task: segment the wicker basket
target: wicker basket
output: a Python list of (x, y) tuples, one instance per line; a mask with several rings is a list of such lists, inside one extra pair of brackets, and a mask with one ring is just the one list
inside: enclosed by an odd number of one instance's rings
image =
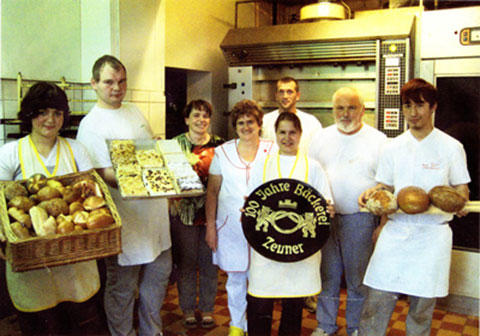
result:
[(118, 214), (116, 207), (104, 182), (94, 170), (66, 175), (53, 178), (60, 181), (65, 185), (68, 185), (80, 176), (91, 175), (99, 185), (104, 195), (105, 201), (113, 216), (115, 223), (107, 228), (88, 230), (73, 233), (65, 235), (58, 234), (54, 236), (46, 237), (34, 237), (26, 239), (19, 239), (11, 229), (10, 224), (5, 197), (3, 193), (3, 188), (0, 188), (0, 216), (7, 241), (6, 252), (8, 262), (11, 264), (13, 271), (17, 272), (62, 265), (106, 257), (117, 254), (121, 252), (121, 220)]

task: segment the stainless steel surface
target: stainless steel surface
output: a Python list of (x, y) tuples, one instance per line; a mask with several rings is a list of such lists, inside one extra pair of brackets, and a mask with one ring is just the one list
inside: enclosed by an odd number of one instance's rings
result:
[(307, 62), (311, 63), (329, 61), (336, 61), (360, 59), (375, 60), (375, 39), (396, 39), (410, 36), (414, 21), (414, 15), (408, 12), (402, 11), (397, 12), (386, 10), (382, 15), (376, 15), (373, 23), (370, 17), (363, 17), (358, 19), (337, 21), (327, 21), (249, 28), (231, 29), (227, 34), (220, 45), (230, 66), (239, 65), (273, 64), (299, 62)]
[[(427, 59), (453, 58), (460, 57), (480, 57), (480, 44), (475, 43), (480, 37), (480, 6), (475, 7), (468, 7), (424, 12), (422, 17), (421, 24), (422, 33), (421, 40), (421, 59)], [(462, 30), (471, 28), (471, 33), (470, 38), (472, 43), (462, 44)]]

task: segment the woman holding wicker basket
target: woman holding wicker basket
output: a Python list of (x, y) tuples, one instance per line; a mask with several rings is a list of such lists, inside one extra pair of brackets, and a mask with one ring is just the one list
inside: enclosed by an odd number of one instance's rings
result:
[[(6, 261), (6, 283), (11, 300), (16, 309), (22, 334), (63, 334), (75, 332), (91, 333), (98, 331), (98, 314), (96, 302), (93, 298), (100, 288), (100, 280), (96, 260), (22, 272), (14, 272), (10, 263)], [(21, 122), (21, 130), (30, 134), (16, 141), (7, 143), (0, 148), (0, 180), (6, 181), (23, 180), (35, 175), (41, 174), (50, 177), (91, 169), (92, 165), (85, 148), (75, 140), (59, 137), (59, 131), (68, 123), (69, 111), (66, 93), (56, 85), (44, 82), (40, 82), (33, 85), (23, 99), (18, 116)]]

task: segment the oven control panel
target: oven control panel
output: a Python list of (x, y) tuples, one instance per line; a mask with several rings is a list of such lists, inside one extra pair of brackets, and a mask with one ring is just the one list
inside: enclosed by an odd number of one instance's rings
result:
[(465, 28), (461, 30), (460, 35), (460, 43), (463, 45), (480, 44), (480, 27), (472, 27), (468, 28)]

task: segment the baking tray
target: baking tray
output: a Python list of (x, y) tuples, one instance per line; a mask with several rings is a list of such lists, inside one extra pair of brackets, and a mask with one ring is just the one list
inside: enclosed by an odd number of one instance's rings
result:
[[(129, 195), (123, 193), (122, 186), (119, 180), (117, 172), (117, 165), (113, 164), (113, 160), (112, 162), (115, 173), (116, 182), (119, 187), (120, 192), (123, 199), (128, 200), (148, 199), (157, 198), (177, 198), (196, 197), (205, 195), (206, 190), (202, 183), (202, 190), (186, 191), (182, 192), (177, 184), (176, 177), (173, 171), (168, 167), (167, 163), (163, 159), (164, 163), (163, 167), (149, 167), (144, 169), (152, 168), (150, 169), (162, 168), (166, 169), (168, 173), (172, 179), (176, 191), (175, 193), (171, 193), (160, 194), (155, 192), (151, 194), (145, 195)], [(136, 139), (132, 140), (135, 146), (135, 150), (145, 150), (154, 149), (157, 153), (161, 154), (157, 148), (157, 141), (163, 141), (165, 140), (143, 139)], [(115, 139), (106, 140), (110, 155), (111, 155), (111, 144)], [(183, 152), (174, 153), (183, 156), (188, 163), (188, 161)], [(142, 178), (142, 183), (145, 185)]]

